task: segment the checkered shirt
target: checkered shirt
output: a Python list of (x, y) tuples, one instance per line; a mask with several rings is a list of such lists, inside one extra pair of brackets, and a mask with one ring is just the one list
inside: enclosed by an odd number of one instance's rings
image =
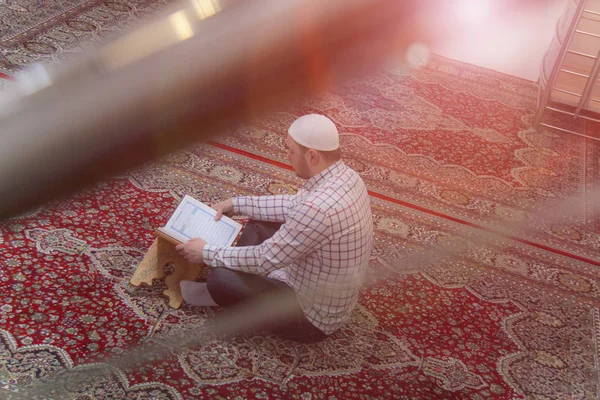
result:
[(239, 247), (223, 247), (206, 245), (203, 254), (204, 263), (213, 266), (222, 266), (235, 270), (267, 276), (284, 281), (292, 287), (308, 320), (326, 334), (330, 334), (342, 326), (349, 318), (356, 304), (360, 286), (368, 265), (373, 239), (373, 224), (369, 198), (365, 184), (357, 173), (345, 165), (341, 160), (307, 181), (295, 195), (240, 197), (233, 199), (234, 211), (262, 221), (284, 222), (281, 227), (270, 239), (257, 246)]

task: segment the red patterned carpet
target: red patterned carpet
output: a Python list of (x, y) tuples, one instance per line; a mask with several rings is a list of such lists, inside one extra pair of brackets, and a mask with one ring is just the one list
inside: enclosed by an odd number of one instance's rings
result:
[[(426, 68), (408, 73), (392, 68), (241, 128), (214, 143), (194, 147), (128, 175), (107, 181), (66, 201), (49, 205), (0, 224), (0, 398), (8, 397), (61, 370), (88, 370), (107, 357), (127, 352), (132, 346), (166, 338), (189, 327), (209, 327), (216, 311), (185, 306), (173, 311), (162, 294), (165, 282), (134, 288), (127, 282), (153, 239), (153, 229), (165, 222), (184, 193), (210, 203), (233, 195), (291, 193), (300, 183), (283, 158), (285, 131), (295, 116), (314, 111), (329, 115), (341, 128), (345, 162), (361, 173), (371, 192), (376, 234), (370, 274), (353, 317), (345, 328), (317, 345), (296, 344), (273, 337), (247, 337), (207, 342), (140, 368), (128, 370), (112, 368), (85, 386), (71, 386), (68, 398), (75, 399), (345, 399), (385, 398), (404, 399), (597, 399), (600, 393), (598, 352), (600, 329), (600, 219), (591, 212), (589, 190), (600, 182), (599, 145), (589, 140), (531, 129), (536, 90), (533, 83), (435, 56)], [(577, 218), (566, 224), (542, 221), (508, 240), (478, 245), (481, 232), (500, 229), (504, 224), (519, 221), (542, 204), (551, 204), (574, 194), (580, 207)], [(461, 257), (425, 265), (407, 262), (407, 257), (434, 247), (461, 249)], [(0, 48), (0, 52), (32, 56), (31, 49), (21, 44)], [(96, 24), (96, 30), (113, 29), (118, 19)], [(118, 2), (81, 2), (103, 10)], [(393, 275), (382, 283), (374, 278), (384, 271)], [(43, 42), (43, 33), (30, 31), (34, 41)], [(146, 2), (129, 2), (133, 12)], [(7, 2), (14, 14), (17, 2)]]
[(104, 43), (139, 25), (146, 18), (152, 17), (175, 2), (171, 0), (75, 0), (54, 0), (50, 1), (28, 0), (3, 0), (0, 4), (0, 73), (12, 74), (33, 63), (44, 62), (42, 63), (54, 62), (79, 54), (100, 43)]
[(537, 87), (530, 82), (436, 57), (428, 67), (408, 75), (391, 70), (349, 85), (338, 93), (331, 93), (281, 113), (253, 127), (242, 129), (233, 136), (218, 140), (223, 144), (278, 161), (284, 161), (284, 147), (281, 140), (276, 140), (296, 116), (315, 111), (327, 114), (342, 127), (345, 155), (352, 167), (359, 170), (373, 192), (473, 224), (498, 228), (509, 222), (516, 223), (542, 204), (548, 205), (572, 195), (579, 204), (578, 217), (566, 226), (555, 221), (539, 221), (534, 232), (525, 232), (520, 236), (524, 240), (547, 244), (571, 256), (589, 261), (600, 267), (600, 216), (592, 213), (590, 189), (600, 181), (600, 147), (597, 142), (557, 134), (547, 130), (537, 131), (531, 127)]
[[(502, 248), (473, 246), (464, 238), (477, 233), (470, 228), (374, 198), (373, 207), (377, 229), (376, 244), (371, 267), (374, 272), (400, 265), (400, 273), (384, 283), (367, 282), (360, 304), (348, 326), (319, 345), (300, 345), (273, 338), (255, 337), (213, 342), (172, 356), (148, 368), (108, 374), (72, 398), (88, 399), (153, 398), (242, 398), (441, 398), (595, 398), (597, 391), (598, 276), (596, 267), (517, 243)], [(176, 197), (188, 192), (208, 202), (233, 194), (286, 192), (300, 182), (286, 169), (211, 146), (203, 146), (177, 155), (125, 178), (112, 180), (59, 205), (48, 206), (2, 225), (1, 278), (3, 297), (1, 324), (2, 381), (21, 388), (61, 368), (85, 367), (99, 356), (117, 354), (150, 338), (162, 338), (182, 328), (209, 325), (214, 311), (190, 308), (170, 309), (162, 295), (163, 283), (135, 289), (127, 281), (152, 239), (152, 228), (163, 223), (177, 202)], [(458, 242), (471, 247), (460, 260), (422, 268), (417, 265), (402, 265), (402, 256), (425, 244)]]

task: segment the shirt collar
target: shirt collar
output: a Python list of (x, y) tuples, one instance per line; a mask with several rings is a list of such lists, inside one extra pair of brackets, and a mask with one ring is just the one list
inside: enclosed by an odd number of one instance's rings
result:
[(310, 178), (306, 181), (302, 187), (306, 190), (309, 191), (313, 190), (319, 183), (326, 180), (342, 171), (346, 167), (342, 160), (338, 161), (316, 175)]

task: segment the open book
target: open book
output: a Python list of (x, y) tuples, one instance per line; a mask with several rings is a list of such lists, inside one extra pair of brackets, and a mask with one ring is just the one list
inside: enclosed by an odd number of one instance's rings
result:
[(193, 238), (201, 238), (205, 240), (207, 244), (221, 246), (231, 246), (243, 226), (225, 215), (218, 221), (213, 220), (217, 212), (205, 204), (187, 195), (186, 195), (181, 202), (165, 226), (157, 229), (161, 232), (180, 242), (184, 243)]

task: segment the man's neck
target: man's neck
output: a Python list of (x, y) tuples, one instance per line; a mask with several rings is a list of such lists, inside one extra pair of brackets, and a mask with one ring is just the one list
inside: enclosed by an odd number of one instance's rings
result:
[(338, 161), (334, 161), (329, 163), (316, 166), (314, 170), (313, 170), (309, 179), (313, 178), (314, 176), (318, 175), (322, 172), (328, 169), (339, 161), (338, 159)]

